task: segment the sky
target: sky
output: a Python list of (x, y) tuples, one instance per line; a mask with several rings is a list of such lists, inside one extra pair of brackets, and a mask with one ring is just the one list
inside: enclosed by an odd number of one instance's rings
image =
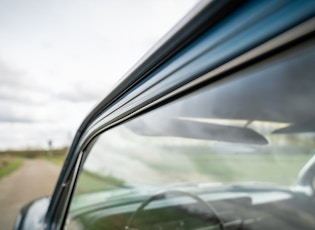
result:
[(54, 148), (69, 146), (77, 128), (88, 113), (113, 87), (118, 80), (169, 30), (196, 4), (198, 0), (117, 0), (113, 1), (105, 0), (0, 0), (0, 150), (13, 149), (23, 149), (48, 148), (48, 141), (51, 140)]

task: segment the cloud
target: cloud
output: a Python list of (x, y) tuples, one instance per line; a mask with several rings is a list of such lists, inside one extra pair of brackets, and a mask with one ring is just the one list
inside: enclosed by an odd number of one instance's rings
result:
[(48, 141), (51, 140), (53, 141), (53, 146), (58, 147), (69, 146), (70, 143), (74, 134), (73, 132), (69, 131), (69, 127), (62, 123), (53, 124), (49, 123), (34, 124), (30, 125), (27, 123), (2, 123), (0, 127), (0, 131), (1, 149), (6, 149), (29, 148), (48, 148)]
[(140, 0), (130, 1), (126, 0), (112, 1), (65, 1), (55, 0), (39, 1), (35, 0), (25, 1), (21, 0), (13, 1), (4, 0), (1, 4), (0, 17), (2, 24), (0, 28), (0, 101), (0, 149), (9, 146), (13, 147), (35, 145), (38, 137), (38, 144), (45, 143), (46, 138), (63, 139), (69, 133), (73, 133), (90, 109), (107, 94), (113, 86), (141, 57), (160, 38), (195, 4), (198, 0), (164, 0), (148, 1)]
[(11, 66), (5, 61), (1, 58), (0, 59), (0, 82), (2, 86), (3, 84), (10, 85), (20, 85), (21, 75), (23, 75), (23, 72)]

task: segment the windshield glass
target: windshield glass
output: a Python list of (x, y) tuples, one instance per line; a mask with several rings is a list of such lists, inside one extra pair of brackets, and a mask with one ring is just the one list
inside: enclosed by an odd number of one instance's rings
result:
[[(190, 222), (192, 216), (198, 216), (205, 205), (212, 212), (219, 225), (227, 224), (229, 219), (226, 215), (224, 207), (218, 215), (211, 203), (219, 202), (218, 208), (227, 199), (232, 199), (227, 210), (233, 210), (232, 203), (237, 202), (247, 207), (244, 218), (260, 218), (271, 215), (267, 210), (276, 210), (274, 214), (284, 216), (283, 211), (291, 213), (299, 204), (305, 213), (301, 214), (299, 222), (309, 224), (312, 219), (305, 205), (311, 205), (314, 201), (307, 198), (301, 200), (301, 194), (296, 195), (293, 191), (304, 191), (303, 196), (308, 197), (311, 191), (301, 187), (313, 176), (307, 169), (301, 170), (315, 153), (315, 125), (314, 121), (315, 111), (315, 79), (314, 74), (315, 44), (296, 52), (285, 55), (278, 59), (232, 77), (216, 82), (178, 100), (125, 123), (100, 135), (89, 152), (78, 180), (70, 212), (74, 219), (83, 215), (79, 222), (88, 221), (90, 210), (85, 208), (97, 205), (97, 212), (101, 217), (95, 221), (95, 226), (111, 226), (107, 229), (122, 229), (116, 221), (123, 220), (121, 223), (127, 230), (147, 207), (160, 212), (150, 215), (161, 228), (138, 228), (142, 229), (203, 229), (205, 222)], [(180, 222), (171, 222), (182, 218), (174, 214), (167, 214), (171, 220), (156, 221), (162, 209), (164, 214), (177, 204), (191, 214)], [(174, 200), (164, 203), (150, 204), (175, 193), (175, 197), (180, 197), (184, 200)], [(188, 204), (195, 202), (200, 202), (197, 211)], [(191, 224), (194, 228), (179, 228)], [(262, 229), (271, 229), (265, 225)], [(259, 210), (259, 215), (252, 211)], [(284, 199), (285, 203), (277, 204)], [(279, 225), (279, 229), (283, 229), (283, 225)], [(278, 216), (273, 221), (279, 221)], [(286, 218), (282, 223), (288, 223)], [(304, 229), (302, 226), (294, 229)], [(314, 209), (314, 204), (309, 209)], [(236, 218), (234, 214), (232, 220)]]
[[(315, 47), (311, 47), (311, 52), (301, 52), (297, 55), (291, 56), (272, 64), (247, 73), (243, 76), (215, 84), (176, 102), (131, 121), (101, 135), (92, 149), (84, 166), (84, 173), (90, 176), (102, 177), (106, 183), (96, 183), (96, 187), (86, 185), (79, 180), (78, 192), (90, 192), (104, 189), (101, 184), (111, 189), (127, 186), (164, 186), (174, 184), (192, 182), (204, 183), (221, 182), (235, 183), (246, 182), (261, 182), (276, 183), (280, 185), (293, 185), (297, 183), (298, 174), (301, 169), (314, 153), (315, 139), (314, 111), (315, 92), (313, 89), (315, 82), (312, 69), (315, 56)], [(307, 70), (301, 74), (302, 67)]]

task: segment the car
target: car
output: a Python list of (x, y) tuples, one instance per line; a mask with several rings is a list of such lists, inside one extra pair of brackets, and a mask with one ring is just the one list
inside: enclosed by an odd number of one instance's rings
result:
[(79, 128), (69, 151), (59, 178), (52, 196), (38, 199), (22, 209), (16, 220), (15, 229), (109, 229), (141, 230), (228, 229), (315, 229), (315, 223), (315, 71), (315, 1), (250, 1), (218, 0), (201, 2), (147, 54), (89, 114)]

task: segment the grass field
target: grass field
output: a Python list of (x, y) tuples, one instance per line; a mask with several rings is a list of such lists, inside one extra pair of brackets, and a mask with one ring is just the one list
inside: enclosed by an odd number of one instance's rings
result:
[(6, 156), (7, 157), (0, 157), (0, 178), (12, 172), (17, 169), (22, 165), (23, 161), (23, 159), (14, 157), (10, 157)]
[(14, 150), (0, 151), (0, 157), (3, 156), (19, 157), (26, 158), (36, 158), (41, 157), (58, 156), (62, 156), (66, 155), (67, 151), (67, 148), (63, 148), (59, 149), (54, 149), (50, 151), (48, 150), (42, 149), (38, 149), (32, 150), (34, 149), (28, 150)]
[(62, 166), (65, 160), (66, 156), (65, 153), (64, 155), (60, 155), (46, 156), (42, 156), (39, 158), (46, 160), (47, 160), (52, 163), (57, 165)]
[(0, 178), (10, 173), (19, 168), (22, 164), (24, 159), (36, 159), (34, 158), (47, 160), (53, 163), (58, 165), (62, 165), (65, 159), (67, 150), (66, 148), (61, 148), (63, 149), (55, 149), (51, 151), (43, 150), (17, 150), (1, 151), (0, 154)]

